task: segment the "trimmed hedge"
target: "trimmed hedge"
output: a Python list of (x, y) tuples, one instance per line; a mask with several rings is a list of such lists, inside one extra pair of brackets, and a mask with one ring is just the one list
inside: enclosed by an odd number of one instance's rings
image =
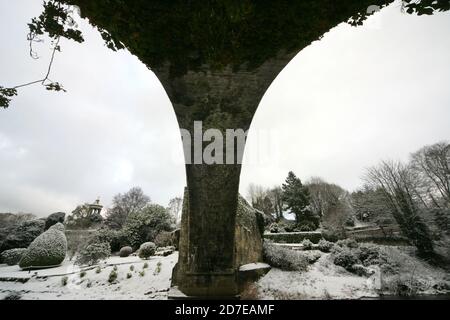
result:
[(127, 246), (126, 247), (122, 247), (120, 250), (119, 255), (121, 257), (127, 257), (131, 255), (133, 251), (131, 247)]
[(278, 243), (300, 243), (304, 240), (307, 239), (316, 244), (323, 238), (321, 232), (288, 232), (284, 233), (268, 233), (264, 234), (264, 238), (272, 241)]
[(61, 223), (57, 223), (49, 228), (46, 232), (43, 233), (34, 240), (23, 255), (19, 263), (20, 269), (41, 268), (50, 267), (60, 265), (63, 261), (66, 255), (67, 249), (67, 241), (63, 231), (64, 227)]
[(5, 251), (1, 253), (0, 258), (0, 262), (4, 263), (11, 266), (14, 265), (18, 264), (21, 259), (27, 250), (27, 248), (16, 248), (14, 249), (10, 249)]
[(156, 245), (152, 242), (144, 242), (140, 247), (138, 252), (138, 256), (142, 259), (147, 259), (155, 254), (156, 250)]

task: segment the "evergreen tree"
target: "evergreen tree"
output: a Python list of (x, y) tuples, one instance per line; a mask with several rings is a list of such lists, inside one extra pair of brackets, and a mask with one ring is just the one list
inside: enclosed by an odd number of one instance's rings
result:
[(311, 229), (316, 229), (318, 226), (318, 219), (312, 213), (310, 209), (310, 195), (307, 187), (303, 186), (301, 180), (291, 171), (290, 171), (286, 180), (282, 185), (283, 195), (283, 200), (285, 204), (287, 209), (291, 211), (295, 215), (297, 224), (301, 227), (302, 225)]

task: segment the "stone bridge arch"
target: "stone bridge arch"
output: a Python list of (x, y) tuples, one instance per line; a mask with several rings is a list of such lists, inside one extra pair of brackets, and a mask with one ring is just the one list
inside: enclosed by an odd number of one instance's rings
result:
[[(126, 2), (121, 0), (50, 0), (43, 17), (43, 29), (51, 34), (74, 38), (72, 34), (63, 32), (45, 19), (58, 14), (61, 5), (76, 5), (93, 26), (97, 27), (109, 48), (114, 49), (126, 48), (156, 74), (171, 100), (180, 127), (195, 136), (195, 121), (201, 121), (204, 130), (213, 128), (223, 132), (227, 129), (249, 129), (254, 114), (266, 90), (279, 73), (297, 53), (334, 27), (343, 22), (360, 25), (365, 18), (394, 0), (297, 0), (257, 1), (253, 0), (227, 1), (206, 1), (202, 0), (186, 1), (165, 1), (135, 0)], [(224, 149), (224, 156), (231, 152), (236, 162), (232, 164), (186, 164), (187, 192), (187, 203), (182, 232), (186, 234), (186, 244), (179, 256), (187, 257), (179, 262), (177, 279), (188, 279), (181, 284), (182, 291), (189, 295), (212, 295), (231, 296), (237, 294), (234, 233), (241, 166), (237, 160), (238, 149)], [(450, 10), (449, 0), (427, 1), (403, 0), (408, 13), (432, 14), (434, 10)]]

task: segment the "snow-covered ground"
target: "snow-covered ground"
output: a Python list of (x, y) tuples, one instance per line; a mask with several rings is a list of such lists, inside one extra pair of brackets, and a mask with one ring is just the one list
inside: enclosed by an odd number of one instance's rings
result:
[[(112, 257), (99, 264), (101, 271), (97, 274), (97, 266), (80, 268), (69, 261), (65, 261), (60, 267), (31, 271), (23, 271), (17, 266), (0, 265), (0, 300), (12, 294), (18, 294), (23, 299), (45, 299), (49, 300), (60, 299), (166, 299), (173, 267), (178, 259), (178, 252), (165, 257), (156, 256), (144, 261), (135, 255), (126, 258)], [(109, 275), (115, 266), (117, 266), (117, 280), (112, 283), (108, 282)], [(63, 277), (67, 277), (67, 284), (63, 286)], [(27, 282), (11, 281), (14, 279), (20, 279)], [(80, 277), (81, 271), (85, 271), (85, 275)], [(131, 273), (131, 278), (127, 278), (127, 273)], [(144, 268), (145, 262), (149, 266)], [(129, 270), (132, 265), (134, 270)]]
[[(20, 295), (21, 299), (167, 299), (172, 270), (178, 258), (178, 253), (176, 252), (166, 257), (158, 256), (152, 257), (148, 260), (143, 260), (135, 256), (131, 256), (126, 258), (112, 257), (100, 264), (101, 272), (97, 273), (97, 266), (81, 268), (66, 260), (61, 267), (32, 271), (21, 271), (18, 266), (12, 266), (0, 265), (0, 299), (13, 295)], [(254, 285), (257, 293), (253, 298), (266, 299), (353, 299), (379, 297), (381, 285), (400, 276), (414, 279), (423, 285), (421, 294), (433, 294), (443, 293), (435, 289), (436, 284), (445, 281), (450, 282), (450, 275), (444, 270), (433, 267), (426, 263), (413, 257), (407, 250), (395, 247), (383, 246), (393, 261), (397, 261), (401, 266), (397, 275), (381, 275), (378, 266), (369, 267), (374, 270), (374, 274), (369, 277), (359, 276), (349, 272), (333, 263), (331, 254), (313, 250), (308, 253), (321, 256), (316, 262), (310, 265), (307, 271), (299, 272), (292, 272), (284, 271), (274, 268), (263, 277)], [(112, 284), (108, 282), (109, 275), (116, 265), (118, 275), (117, 280)], [(244, 270), (266, 265), (262, 264), (251, 264), (243, 267)], [(67, 277), (67, 284), (63, 285), (63, 277)], [(81, 277), (81, 271), (85, 271), (85, 275)], [(131, 273), (131, 278), (127, 278), (127, 273)], [(135, 270), (129, 270), (132, 265)], [(144, 270), (145, 274), (139, 275)], [(148, 267), (144, 268), (146, 262)], [(11, 280), (20, 280), (24, 282)]]
[(264, 277), (257, 282), (258, 296), (262, 299), (354, 299), (362, 297), (374, 297), (378, 296), (377, 289), (379, 286), (378, 279), (379, 271), (369, 278), (357, 276), (350, 273), (341, 267), (334, 265), (329, 258), (329, 254), (323, 254), (317, 261), (311, 265), (306, 272), (288, 271), (284, 271), (274, 268)]
[(309, 267), (306, 272), (284, 271), (274, 268), (255, 284), (256, 296), (261, 299), (350, 299), (373, 298), (379, 297), (381, 293), (389, 295), (393, 293), (386, 291), (386, 285), (394, 284), (400, 279), (413, 279), (420, 287), (419, 295), (437, 295), (444, 294), (449, 295), (448, 291), (439, 289), (439, 284), (450, 282), (450, 274), (442, 269), (433, 267), (421, 260), (415, 258), (406, 252), (407, 248), (403, 249), (389, 246), (382, 246), (391, 257), (392, 261), (397, 261), (400, 266), (397, 274), (381, 274), (379, 266), (370, 266), (374, 273), (369, 277), (359, 276), (349, 272), (343, 268), (334, 264), (330, 253), (322, 253), (317, 250), (309, 251), (322, 255), (319, 259)]

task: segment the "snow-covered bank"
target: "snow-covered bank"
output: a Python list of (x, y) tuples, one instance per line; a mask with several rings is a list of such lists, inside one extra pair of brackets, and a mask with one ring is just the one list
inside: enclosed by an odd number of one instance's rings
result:
[(382, 294), (387, 295), (395, 295), (400, 286), (411, 286), (412, 289), (417, 290), (414, 294), (419, 295), (450, 295), (450, 274), (445, 270), (432, 266), (424, 261), (416, 258), (411, 254), (412, 249), (407, 247), (380, 246), (389, 257), (391, 263), (397, 267), (392, 273), (382, 272), (380, 266), (370, 266), (374, 273), (369, 276), (360, 276), (350, 272), (341, 267), (334, 264), (330, 253), (321, 253), (315, 250), (321, 257), (314, 263), (309, 266), (307, 271), (302, 272), (296, 271), (284, 271), (274, 268), (255, 284), (254, 295), (260, 299), (349, 299), (374, 298), (378, 297)]

